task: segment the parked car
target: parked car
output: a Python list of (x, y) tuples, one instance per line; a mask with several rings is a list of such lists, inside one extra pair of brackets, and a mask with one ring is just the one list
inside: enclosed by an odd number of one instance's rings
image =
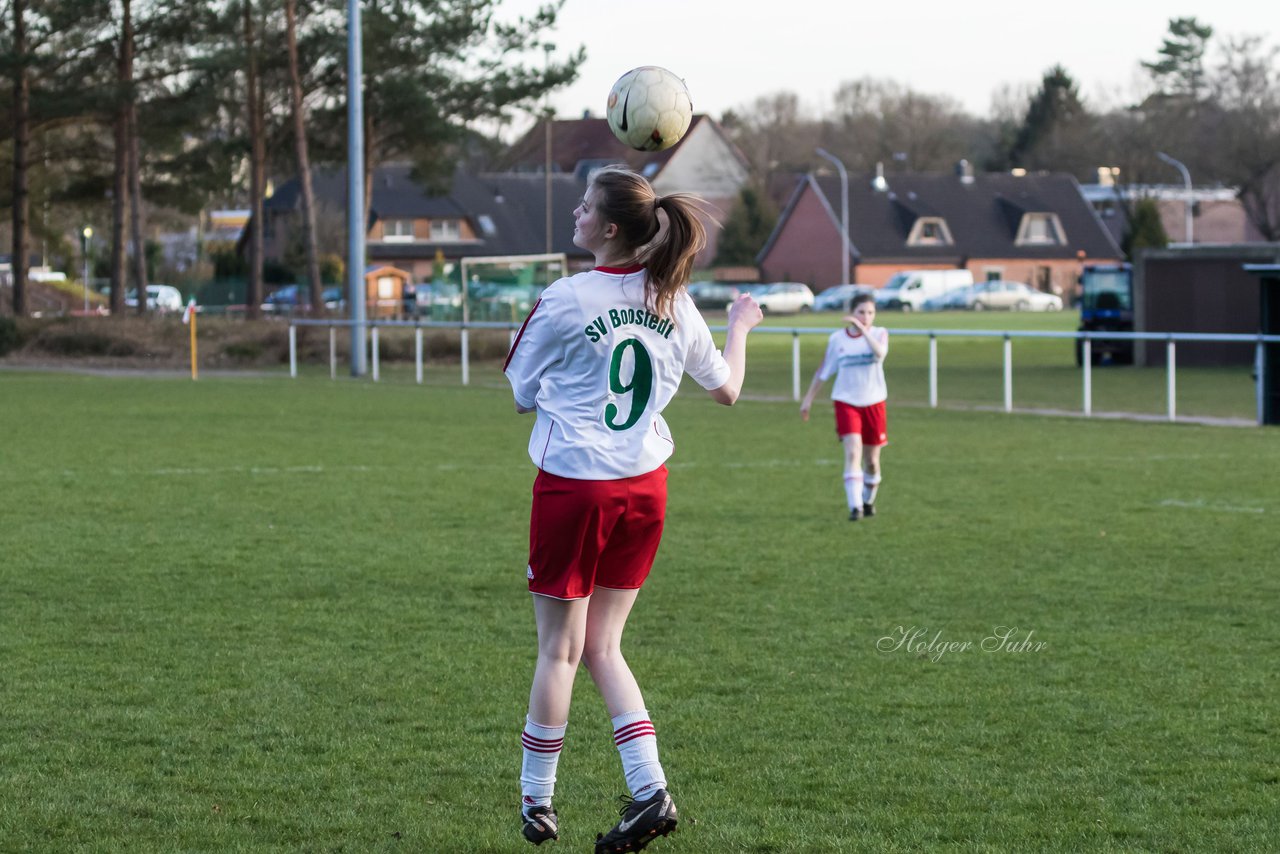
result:
[(741, 286), (728, 283), (709, 281), (688, 284), (687, 289), (696, 307), (701, 310), (712, 309), (720, 309), (735, 299), (740, 291)]
[(1059, 296), (1039, 291), (1023, 283), (1000, 280), (994, 280), (976, 284), (965, 296), (966, 307), (976, 310), (999, 309), (1047, 311), (1062, 310), (1062, 301)]
[(921, 310), (925, 301), (941, 296), (956, 288), (973, 284), (972, 271), (957, 269), (920, 269), (902, 271), (894, 274), (876, 296), (877, 308), (900, 309), (904, 311)]
[(287, 314), (307, 310), (309, 307), (307, 287), (299, 284), (290, 284), (276, 289), (266, 296), (261, 305), (261, 309), (264, 313)]
[(921, 309), (925, 311), (954, 310), (961, 310), (971, 308), (969, 300), (977, 285), (968, 285), (951, 289), (924, 301), (921, 305)]
[(741, 286), (740, 291), (745, 290), (755, 298), (763, 312), (777, 314), (808, 312), (813, 310), (815, 298), (809, 287), (801, 283), (789, 282), (780, 282), (770, 284)]
[[(183, 310), (184, 305), (181, 293), (176, 287), (160, 284), (152, 284), (146, 286), (147, 301), (146, 305), (149, 310), (157, 311), (162, 313), (179, 311)], [(126, 294), (125, 304), (129, 307), (138, 307), (137, 294), (136, 289)]]
[(847, 311), (852, 300), (856, 297), (863, 294), (874, 294), (876, 290), (874, 286), (858, 284), (840, 284), (829, 287), (816, 295), (813, 307), (814, 311)]
[(324, 305), (327, 310), (337, 312), (345, 311), (346, 306), (345, 293), (345, 288), (338, 286), (331, 286), (325, 288), (322, 292), (322, 300)]

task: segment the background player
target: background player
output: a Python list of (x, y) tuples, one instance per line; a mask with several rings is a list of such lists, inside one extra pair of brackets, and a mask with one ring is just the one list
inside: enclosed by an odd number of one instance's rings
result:
[(835, 409), (836, 431), (845, 448), (844, 485), (851, 522), (875, 515), (874, 503), (881, 481), (880, 450), (887, 442), (885, 403), (888, 393), (882, 366), (888, 350), (888, 330), (874, 325), (876, 309), (873, 295), (863, 293), (853, 300), (850, 315), (843, 317), (848, 326), (830, 335), (825, 355), (801, 404), (800, 413), (803, 420), (808, 421), (811, 407), (818, 390), (825, 381), (836, 376), (831, 395)]
[(538, 654), (523, 737), (522, 812), (524, 836), (535, 844), (558, 837), (558, 820), (551, 802), (577, 667), (583, 662), (606, 703), (632, 802), (623, 808), (621, 821), (597, 840), (596, 852), (635, 851), (676, 826), (676, 812), (658, 756), (656, 733), (637, 683), (619, 648), (628, 615), (654, 560), (665, 520), (667, 460), (675, 447), (662, 414), (686, 371), (721, 404), (735, 403), (745, 375), (745, 337), (762, 317), (754, 300), (744, 294), (730, 307), (724, 355), (717, 351), (709, 329), (684, 288), (695, 256), (705, 244), (705, 232), (696, 215), (697, 199), (683, 194), (658, 197), (644, 177), (618, 166), (594, 172), (575, 216), (574, 244), (594, 253), (595, 269), (559, 280), (546, 289), (521, 328), (504, 368), (519, 412), (537, 412), (528, 451), (539, 471), (533, 487), (528, 575), (538, 633)]

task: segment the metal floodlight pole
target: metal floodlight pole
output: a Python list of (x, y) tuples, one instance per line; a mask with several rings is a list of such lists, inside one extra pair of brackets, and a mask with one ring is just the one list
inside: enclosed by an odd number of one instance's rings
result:
[(1186, 242), (1190, 244), (1194, 243), (1193, 234), (1193, 188), (1188, 168), (1181, 162), (1162, 152), (1156, 152), (1156, 156), (1164, 162), (1177, 168), (1183, 177), (1186, 193), (1184, 205)]
[(842, 276), (841, 283), (850, 283), (850, 275), (849, 268), (850, 262), (848, 220), (849, 209), (848, 190), (848, 173), (843, 163), (837, 158), (822, 148), (817, 148), (816, 153), (835, 164), (841, 181), (841, 232)]
[(348, 0), (348, 67), (347, 71), (348, 107), (348, 211), (347, 215), (348, 237), (348, 286), (351, 311), (351, 372), (354, 377), (364, 376), (366, 361), (365, 239), (364, 202), (364, 185), (362, 77), (362, 42), (359, 0)]

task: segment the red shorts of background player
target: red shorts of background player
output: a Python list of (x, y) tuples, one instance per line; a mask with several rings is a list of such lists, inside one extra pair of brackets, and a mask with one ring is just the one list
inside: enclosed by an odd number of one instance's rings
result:
[(600, 481), (569, 479), (540, 471), (534, 483), (531, 517), (528, 585), (531, 592), (564, 600), (588, 597), (596, 585), (614, 589), (638, 589), (649, 575), (661, 538), (665, 516), (667, 469), (663, 465), (651, 473), (623, 479)]
[(884, 401), (865, 407), (857, 407), (838, 401), (834, 401), (836, 429), (838, 436), (853, 434), (860, 435), (864, 446), (882, 446), (887, 444), (887, 426), (885, 405)]

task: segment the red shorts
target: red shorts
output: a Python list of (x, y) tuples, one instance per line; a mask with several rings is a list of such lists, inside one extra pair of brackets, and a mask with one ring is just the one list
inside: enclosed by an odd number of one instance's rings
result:
[(857, 407), (838, 401), (834, 401), (836, 429), (838, 436), (853, 434), (860, 435), (864, 446), (882, 446), (887, 444), (887, 427), (885, 401), (863, 407)]
[(589, 596), (596, 585), (616, 589), (638, 589), (649, 574), (660, 542), (665, 518), (667, 470), (663, 465), (651, 473), (623, 479), (602, 481), (570, 479), (540, 471), (533, 486), (528, 573), (528, 585), (530, 592), (567, 600)]

